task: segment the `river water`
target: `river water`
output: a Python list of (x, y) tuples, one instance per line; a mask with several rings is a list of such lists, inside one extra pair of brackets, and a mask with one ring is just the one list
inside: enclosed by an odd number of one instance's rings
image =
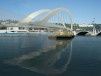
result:
[(35, 34), (31, 33), (33, 34), (26, 34), (22, 35), (22, 34), (15, 35), (11, 34), (3, 36), (0, 37), (0, 76), (101, 76), (101, 37), (96, 37), (78, 36), (73, 39), (69, 40), (61, 40), (49, 39), (47, 35), (45, 34)]

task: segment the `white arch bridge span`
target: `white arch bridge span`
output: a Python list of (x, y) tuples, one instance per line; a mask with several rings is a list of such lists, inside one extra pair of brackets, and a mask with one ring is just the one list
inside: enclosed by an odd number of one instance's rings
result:
[[(27, 16), (19, 22), (21, 24), (26, 26), (30, 26), (29, 24), (32, 24), (30, 25), (34, 27), (48, 27), (59, 28), (63, 28), (68, 30), (72, 30), (73, 28), (73, 23), (72, 16), (69, 11), (68, 9), (64, 8), (57, 8), (55, 9), (51, 9), (53, 10), (47, 9), (43, 9), (32, 13)], [(68, 28), (66, 27), (68, 24), (69, 27)]]

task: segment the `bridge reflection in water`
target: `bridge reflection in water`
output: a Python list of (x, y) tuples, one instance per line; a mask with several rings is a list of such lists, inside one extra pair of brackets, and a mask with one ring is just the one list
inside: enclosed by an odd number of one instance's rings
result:
[(7, 60), (8, 63), (15, 65), (17, 65), (21, 67), (25, 68), (38, 73), (47, 74), (45, 75), (57, 74), (64, 73), (62, 72), (66, 71), (67, 68), (70, 62), (72, 53), (72, 41), (70, 40), (56, 40), (56, 44), (53, 45), (53, 46), (46, 48), (41, 49), (37, 51), (31, 52), (27, 54), (25, 54), (10, 60)]

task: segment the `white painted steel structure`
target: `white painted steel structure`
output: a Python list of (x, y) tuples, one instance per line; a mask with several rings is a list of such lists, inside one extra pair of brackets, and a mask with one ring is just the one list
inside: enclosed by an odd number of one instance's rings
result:
[[(53, 24), (48, 22), (50, 18), (50, 19), (56, 15), (58, 15), (59, 13), (61, 13), (61, 12), (65, 12), (66, 14), (65, 16), (68, 16), (68, 17), (70, 24), (71, 25), (70, 30), (73, 30), (73, 20), (72, 20), (72, 15), (70, 13), (68, 9), (65, 8), (56, 8), (56, 9), (52, 9), (51, 11), (50, 9), (43, 9), (43, 10), (40, 10), (30, 14), (25, 18), (22, 21), (20, 21), (20, 23), (30, 23), (30, 22), (33, 22), (35, 25), (43, 25), (44, 26), (50, 25), (51, 26), (51, 25), (55, 25), (54, 23)], [(66, 28), (64, 20), (66, 19), (66, 17), (64, 19), (62, 15), (60, 18), (57, 17), (57, 19), (60, 19), (60, 21), (63, 21), (61, 23), (65, 29)], [(36, 19), (38, 17), (38, 18), (42, 18), (41, 20), (35, 22), (35, 21), (33, 22), (34, 19)], [(39, 17), (45, 14), (45, 16), (43, 16), (43, 18), (42, 17)], [(56, 25), (58, 27), (58, 25)], [(60, 22), (57, 22), (60, 23)], [(50, 25), (51, 24), (51, 25)]]

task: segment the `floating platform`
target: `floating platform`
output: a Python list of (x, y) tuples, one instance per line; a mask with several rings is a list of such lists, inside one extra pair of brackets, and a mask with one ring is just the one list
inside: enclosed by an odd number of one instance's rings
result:
[(50, 36), (47, 38), (51, 39), (62, 40), (68, 40), (74, 38), (74, 36)]
[(60, 30), (56, 31), (50, 36), (48, 37), (51, 39), (64, 40), (66, 40), (74, 38), (75, 35), (74, 35), (73, 31), (68, 30), (64, 29), (66, 30)]

